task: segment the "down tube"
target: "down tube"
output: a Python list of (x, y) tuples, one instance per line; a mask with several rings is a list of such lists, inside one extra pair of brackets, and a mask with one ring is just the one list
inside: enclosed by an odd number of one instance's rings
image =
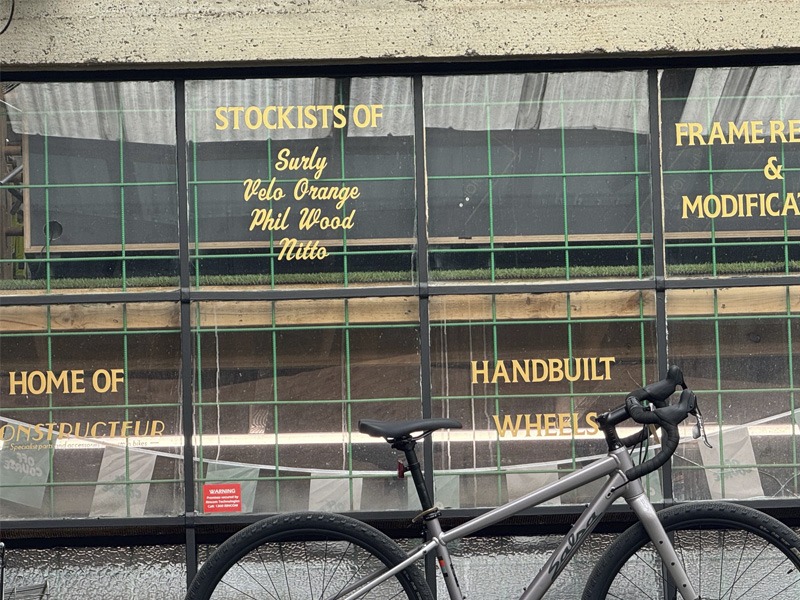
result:
[(606, 483), (601, 490), (584, 511), (528, 587), (519, 600), (540, 600), (550, 587), (600, 520), (611, 504), (623, 494), (626, 488), (627, 478), (620, 472), (616, 472)]

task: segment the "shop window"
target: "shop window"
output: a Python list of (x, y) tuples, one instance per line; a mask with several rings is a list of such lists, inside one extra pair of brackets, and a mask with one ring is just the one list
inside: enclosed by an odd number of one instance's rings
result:
[[(0, 368), (0, 517), (12, 518), (165, 516), (184, 512), (183, 443), (195, 446), (195, 508), (202, 513), (263, 513), (304, 509), (375, 511), (417, 508), (409, 482), (393, 477), (396, 455), (383, 442), (356, 433), (359, 418), (410, 419), (428, 413), (460, 419), (465, 428), (434, 435), (435, 500), (444, 507), (491, 507), (570, 472), (606, 449), (594, 417), (621, 403), (627, 391), (657, 378), (667, 353), (699, 393), (713, 449), (692, 440), (687, 427), (671, 473), (674, 499), (794, 497), (797, 490), (797, 289), (756, 278), (763, 273), (791, 278), (798, 269), (798, 102), (795, 67), (777, 67), (393, 77), (314, 77), (168, 82), (6, 83), (0, 112)], [(753, 287), (723, 288), (719, 276), (754, 277)], [(663, 496), (660, 474), (645, 482), (653, 500)], [(120, 303), (97, 304), (97, 292), (119, 291)], [(566, 504), (585, 502), (592, 489), (561, 497)], [(191, 355), (193, 371), (181, 373), (181, 351)], [(194, 422), (180, 409), (191, 394)], [(660, 115), (659, 148), (654, 148), (655, 112)], [(185, 89), (185, 102), (175, 104), (174, 89)]]
[[(462, 507), (496, 505), (570, 472), (582, 464), (582, 459), (604, 453), (607, 448), (595, 422), (597, 414), (621, 405), (627, 392), (658, 375), (653, 359), (655, 349), (654, 296), (638, 292), (604, 292), (598, 293), (440, 297), (431, 303), (433, 415), (460, 419), (465, 429), (436, 433), (436, 466), (440, 481), (456, 475), (451, 501)], [(586, 490), (561, 500), (568, 503), (585, 501)]]
[(610, 277), (646, 278), (652, 276), (652, 210), (650, 184), (647, 79), (645, 72), (614, 73), (520, 74), (501, 75), (425, 77), (424, 88), (431, 278), (437, 281), (484, 281)]
[(0, 395), (0, 514), (5, 518), (91, 517), (120, 517), (179, 514), (183, 508), (182, 430), (180, 422), (178, 307), (170, 303), (128, 304), (107, 305), (76, 305), (45, 307), (0, 306)]
[[(419, 418), (422, 413), (420, 381), (419, 318), (416, 298), (397, 298), (229, 303), (202, 302), (194, 305), (197, 377), (195, 409), (199, 491), (197, 500), (205, 512), (266, 512), (317, 509), (345, 511), (407, 508), (405, 482), (396, 480), (395, 456), (386, 444), (357, 432), (357, 421), (362, 418), (401, 420)], [(209, 499), (210, 490), (226, 482), (233, 483), (240, 501), (225, 509)]]
[(711, 449), (702, 440), (688, 441), (681, 445), (675, 459), (675, 495), (680, 499), (728, 498), (735, 499), (796, 497), (798, 490), (798, 431), (795, 413), (798, 401), (796, 389), (800, 372), (797, 362), (798, 321), (797, 317), (798, 291), (796, 287), (766, 287), (757, 289), (675, 290), (668, 292), (669, 342), (670, 355), (683, 366), (692, 387), (696, 390), (705, 419)]
[(0, 290), (86, 288), (123, 291), (141, 287), (177, 287), (177, 253), (178, 220), (174, 93), (171, 82), (95, 82), (91, 83), (21, 83), (8, 85), (0, 110), (0, 175), (4, 186), (0, 193)]
[(194, 287), (257, 285), (347, 286), (368, 283), (410, 283), (415, 281), (416, 211), (414, 157), (414, 127), (411, 80), (403, 78), (301, 79), (192, 81), (187, 84), (192, 262)]
[(661, 79), (663, 148), (664, 213), (667, 273), (674, 276), (707, 276), (781, 274), (797, 273), (800, 262), (800, 244), (798, 240), (800, 149), (800, 95), (792, 83), (799, 73), (795, 66), (774, 66), (664, 71)]

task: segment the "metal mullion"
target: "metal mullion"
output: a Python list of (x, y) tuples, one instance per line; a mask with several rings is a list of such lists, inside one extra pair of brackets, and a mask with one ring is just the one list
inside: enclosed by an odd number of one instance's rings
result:
[(348, 299), (343, 300), (344, 306), (344, 323), (345, 327), (344, 334), (345, 370), (344, 374), (345, 380), (345, 412), (348, 442), (346, 452), (346, 468), (348, 472), (348, 483), (349, 497), (351, 510), (353, 510), (354, 504), (353, 471), (352, 444), (352, 430), (351, 377), (351, 331), (349, 325), (349, 310)]
[[(638, 116), (637, 107), (638, 97), (636, 93), (636, 83), (634, 78), (633, 86), (634, 90), (632, 105), (633, 127), (632, 125), (633, 137), (633, 146), (634, 168), (634, 178), (636, 233), (637, 249), (638, 278), (642, 278), (643, 274), (642, 240), (641, 221), (640, 190), (639, 159), (639, 147)], [(651, 197), (651, 205), (653, 200)], [(651, 172), (650, 177), (653, 177)]]
[(563, 84), (562, 84), (559, 91), (560, 97), (559, 104), (560, 126), (561, 159), (562, 173), (561, 171), (562, 187), (564, 242), (565, 278), (568, 282), (571, 279), (570, 274), (570, 258), (569, 235), (568, 207), (567, 188), (566, 155), (565, 125), (564, 102), (565, 102)]
[[(119, 188), (120, 200), (120, 250), (121, 272), (122, 284), (121, 288), (123, 292), (127, 290), (127, 277), (125, 215), (125, 186), (120, 184)], [(124, 184), (125, 179), (124, 166), (124, 131), (122, 110), (118, 107), (116, 108), (117, 116), (119, 136), (119, 183)]]
[[(656, 280), (656, 288), (663, 290), (666, 271), (665, 258), (665, 250), (664, 221), (663, 216), (665, 200), (663, 196), (663, 165), (661, 132), (660, 81), (660, 72), (651, 69), (648, 73), (649, 123), (650, 149), (649, 158), (650, 162), (652, 207), (653, 251), (654, 272)], [(666, 374), (666, 362), (661, 365)]]
[(195, 291), (192, 295), (193, 300), (239, 300), (243, 301), (266, 300), (321, 299), (363, 298), (379, 296), (384, 297), (413, 296), (419, 293), (419, 285), (415, 286), (360, 287), (342, 288), (312, 288), (277, 290), (259, 290), (255, 291), (243, 290)]
[(66, 305), (80, 303), (90, 303), (101, 304), (114, 303), (122, 301), (131, 302), (165, 301), (176, 302), (181, 298), (178, 291), (155, 292), (128, 293), (114, 292), (46, 295), (37, 296), (29, 295), (0, 297), (0, 306), (35, 306)]
[(791, 445), (792, 451), (792, 459), (794, 475), (794, 487), (796, 495), (798, 488), (798, 451), (797, 428), (796, 397), (794, 375), (794, 362), (792, 350), (793, 344), (790, 289), (787, 285), (786, 291), (787, 323), (786, 321), (787, 333), (787, 346), (789, 386), (790, 391), (789, 396), (791, 416), (789, 421), (792, 425), (792, 433), (791, 438), (793, 442)]
[(570, 281), (523, 283), (509, 283), (483, 284), (477, 290), (474, 284), (464, 283), (452, 284), (442, 283), (431, 286), (427, 291), (430, 296), (445, 295), (473, 295), (479, 292), (506, 294), (558, 292), (583, 291), (620, 291), (653, 290), (653, 282), (646, 280), (574, 280)]
[[(347, 228), (342, 227), (342, 245), (343, 275), (344, 279), (343, 284), (345, 288), (349, 287), (348, 270)], [(339, 140), (340, 160), (340, 178), (336, 181), (344, 186), (345, 178), (345, 138), (344, 127), (338, 131)], [(344, 94), (344, 85), (343, 80), (338, 80), (340, 101), (343, 105), (345, 103)], [(346, 213), (346, 206), (344, 203), (341, 210), (343, 218)]]
[(713, 281), (705, 278), (698, 277), (692, 278), (672, 279), (666, 282), (667, 289), (684, 289), (707, 288), (724, 283), (724, 288), (737, 288), (746, 287), (750, 288), (784, 286), (792, 286), (797, 285), (797, 275), (785, 276), (787, 275), (774, 275), (772, 276), (766, 276), (748, 277), (744, 276), (734, 277), (727, 277), (722, 280), (717, 280)]
[[(194, 284), (196, 288), (200, 289), (201, 271), (200, 248), (198, 190), (199, 184), (197, 170), (198, 161), (197, 154), (197, 149), (199, 136), (197, 130), (197, 110), (191, 110), (192, 126), (192, 134), (191, 143), (192, 159), (191, 163), (192, 175), (192, 193), (191, 198), (193, 211), (189, 211), (187, 206), (187, 250), (189, 246), (188, 237), (189, 228), (193, 230), (194, 236), (195, 275)], [(189, 200), (188, 189), (189, 183), (187, 181), (187, 204)], [(188, 289), (191, 284), (191, 279), (185, 288)], [(189, 222), (191, 217), (193, 217), (193, 222)], [(188, 146), (189, 141), (187, 138), (186, 142)], [(184, 288), (183, 283), (180, 287)]]
[[(648, 71), (648, 95), (650, 148), (651, 196), (653, 240), (653, 257), (655, 292), (656, 360), (656, 371), (659, 377), (666, 376), (668, 368), (668, 329), (666, 307), (666, 293), (667, 289), (664, 223), (664, 212), (665, 200), (663, 192), (663, 173), (660, 71), (652, 69)], [(672, 503), (674, 498), (672, 461), (668, 461), (662, 468), (663, 479), (662, 484), (662, 494), (665, 503)], [(647, 375), (643, 364), (643, 376)]]
[[(420, 393), (421, 407), (423, 418), (432, 418), (431, 332), (429, 297), (429, 250), (427, 224), (428, 204), (426, 138), (425, 133), (424, 110), (423, 78), (420, 74), (412, 77), (412, 84), (414, 131), (414, 162), (416, 221), (416, 251), (417, 289), (419, 308)], [(433, 436), (426, 436), (423, 442), (423, 475), (429, 496), (435, 504), (434, 477)], [(425, 577), (436, 599), (436, 567), (435, 558), (432, 553), (425, 557)]]
[(182, 79), (177, 79), (174, 86), (175, 114), (177, 190), (179, 243), (178, 247), (179, 269), (181, 396), (182, 407), (181, 420), (184, 437), (183, 453), (184, 501), (186, 536), (185, 552), (186, 556), (186, 579), (188, 587), (197, 571), (197, 551), (193, 520), (196, 515), (193, 436), (194, 430), (192, 354), (193, 348), (191, 325), (191, 308), (189, 254), (189, 203), (186, 121), (186, 82)]
[[(129, 378), (128, 330), (127, 311), (127, 304), (122, 303), (122, 323), (123, 331), (122, 335), (123, 349), (123, 372), (125, 376), (124, 387), (124, 409), (125, 419), (129, 421), (130, 415)], [(130, 504), (131, 488), (130, 483), (131, 479), (130, 466), (130, 448), (128, 443), (125, 443), (125, 486), (126, 516), (131, 516), (131, 508)]]

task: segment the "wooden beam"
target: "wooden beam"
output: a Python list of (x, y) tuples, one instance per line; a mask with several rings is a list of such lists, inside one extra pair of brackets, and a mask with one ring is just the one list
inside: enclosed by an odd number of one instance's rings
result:
[[(431, 320), (436, 325), (459, 322), (579, 319), (654, 318), (654, 293), (635, 291), (595, 291), (535, 294), (499, 294), (495, 296), (485, 295), (434, 296), (431, 300)], [(267, 301), (211, 301), (195, 303), (192, 313), (192, 327), (205, 329), (232, 328), (310, 326), (356, 324), (407, 324), (411, 326), (419, 323), (419, 306), (417, 297), (375, 297), (373, 298)], [(667, 291), (667, 317), (750, 315), (797, 315), (800, 311), (800, 286), (757, 288), (683, 289)], [(179, 304), (168, 302), (127, 303), (51, 305), (49, 316), (50, 331), (81, 331), (153, 329), (177, 330), (179, 326)], [(48, 332), (48, 306), (1, 306), (0, 311), (0, 332)]]
[(493, 307), (491, 295), (435, 296), (431, 301), (431, 318), (434, 323), (465, 321), (490, 321), (494, 318), (499, 321), (578, 318), (651, 317), (655, 314), (654, 305), (655, 301), (654, 294), (648, 292), (632, 291), (589, 291), (585, 292), (532, 294), (497, 294)]

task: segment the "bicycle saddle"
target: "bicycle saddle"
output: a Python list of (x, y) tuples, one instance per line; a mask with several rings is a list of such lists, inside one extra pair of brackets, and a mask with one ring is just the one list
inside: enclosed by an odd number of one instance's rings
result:
[(375, 437), (382, 437), (391, 440), (407, 437), (418, 431), (419, 435), (413, 437), (421, 437), (429, 434), (439, 429), (448, 428), (456, 428), (460, 429), (463, 425), (458, 421), (453, 419), (439, 418), (433, 418), (431, 419), (426, 419), (403, 421), (384, 421), (369, 419), (363, 419), (358, 421), (358, 430), (362, 433)]

